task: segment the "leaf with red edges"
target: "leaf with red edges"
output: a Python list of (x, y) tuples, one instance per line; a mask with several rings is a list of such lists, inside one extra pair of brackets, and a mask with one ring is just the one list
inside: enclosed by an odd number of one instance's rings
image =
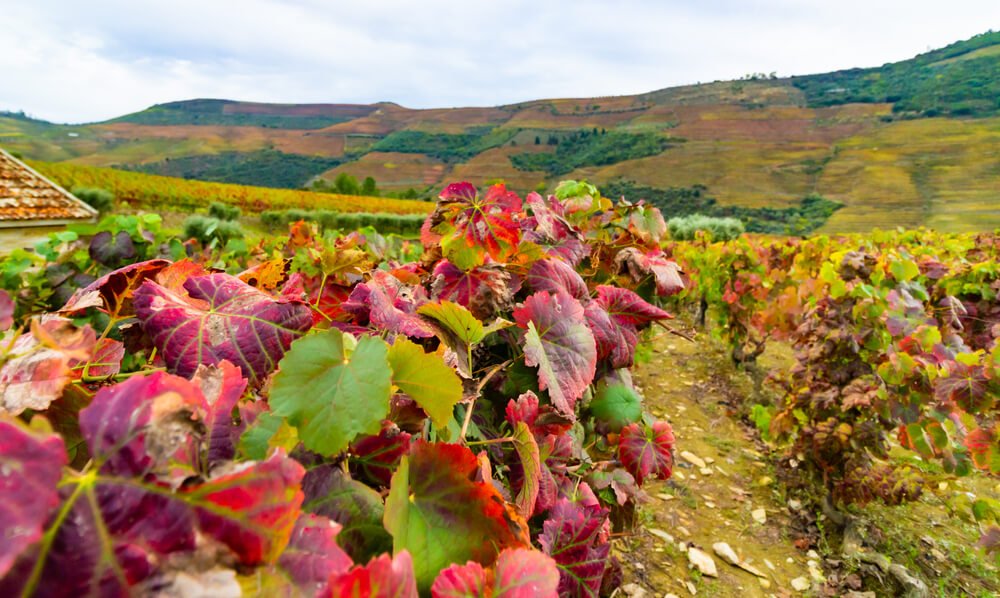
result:
[(513, 312), (517, 325), (527, 330), (524, 340), (525, 363), (529, 366), (537, 366), (540, 389), (548, 391), (554, 406), (564, 415), (572, 419), (575, 415), (575, 404), (592, 381), (595, 373), (597, 352), (594, 336), (586, 324), (581, 303), (563, 291), (553, 294), (539, 292), (528, 297), (522, 306)]
[(553, 293), (563, 291), (580, 301), (586, 303), (590, 298), (586, 284), (578, 272), (569, 264), (559, 259), (549, 258), (533, 263), (524, 282), (535, 292), (542, 291)]
[(43, 525), (55, 511), (60, 501), (57, 492), (57, 484), (62, 476), (62, 468), (68, 463), (63, 441), (58, 435), (32, 430), (16, 419), (0, 414), (0, 495), (3, 499), (0, 503), (0, 528), (3, 532), (3, 540), (0, 544), (0, 580), (7, 574), (19, 554), (42, 537)]
[(361, 325), (370, 325), (378, 334), (385, 331), (415, 338), (429, 338), (434, 336), (434, 330), (432, 326), (417, 315), (416, 311), (427, 299), (423, 288), (404, 284), (388, 272), (376, 270), (368, 282), (356, 285), (347, 302), (342, 304), (341, 308), (355, 316)]
[(486, 255), (497, 261), (503, 262), (514, 253), (520, 241), (520, 219), (523, 215), (521, 198), (501, 184), (493, 185), (481, 198), (471, 183), (463, 182), (449, 185), (441, 193), (436, 211), (440, 223), (433, 227), (433, 232), (442, 236), (440, 243), (445, 256), (461, 268), (467, 269), (484, 264)]
[(301, 301), (272, 297), (227, 274), (212, 274), (188, 279), (184, 284), (187, 294), (176, 293), (148, 279), (135, 293), (135, 309), (143, 329), (153, 340), (171, 371), (183, 376), (191, 376), (200, 364), (214, 365), (226, 359), (240, 367), (251, 382), (260, 382), (273, 371), (292, 342), (312, 326), (312, 313)]
[(409, 452), (411, 434), (403, 432), (393, 423), (387, 421), (383, 423), (381, 432), (377, 435), (364, 436), (355, 440), (350, 447), (350, 465), (353, 476), (377, 486), (388, 487), (393, 473), (398, 465), (402, 456)]
[(560, 596), (576, 596), (597, 597), (600, 589), (610, 545), (599, 541), (600, 532), (607, 520), (608, 510), (597, 506), (589, 506), (561, 498), (551, 510), (538, 540), (544, 552), (556, 562), (560, 573), (558, 592)]
[(484, 598), (491, 595), (492, 575), (478, 563), (471, 561), (463, 565), (454, 564), (442, 570), (438, 575), (431, 587), (432, 598)]
[(523, 220), (521, 224), (523, 239), (542, 247), (549, 256), (561, 258), (575, 267), (588, 255), (588, 248), (580, 231), (566, 220), (564, 207), (555, 196), (550, 195), (547, 199), (533, 191), (524, 199), (531, 211), (531, 216)]
[(520, 288), (520, 281), (498, 265), (488, 265), (464, 271), (445, 259), (436, 264), (432, 273), (432, 298), (439, 300), (449, 300), (465, 307), (478, 319), (488, 321), (509, 308), (513, 301), (513, 296)]
[(659, 251), (644, 253), (633, 247), (628, 247), (618, 252), (615, 257), (614, 262), (618, 273), (629, 275), (634, 282), (638, 284), (650, 276), (654, 279), (657, 294), (663, 296), (673, 295), (684, 289), (683, 281), (680, 275), (681, 270), (675, 262), (669, 260)]
[(15, 309), (15, 305), (13, 300), (7, 291), (3, 290), (0, 290), (0, 331), (6, 331), (13, 325), (13, 317)]
[(403, 458), (393, 478), (386, 504), (384, 523), (393, 538), (395, 553), (406, 550), (417, 556), (414, 568), (419, 586), (425, 590), (429, 589), (439, 571), (453, 563), (461, 563), (472, 560), (489, 566), (503, 548), (527, 545), (526, 526), (515, 518), (509, 506), (490, 483), (474, 481), (478, 465), (475, 455), (465, 446), (418, 441), (412, 445), (410, 454)]
[(418, 598), (412, 558), (408, 552), (403, 550), (391, 558), (387, 555), (382, 555), (371, 560), (367, 565), (355, 567), (343, 574), (332, 576), (329, 582), (329, 595), (336, 597), (392, 598)]
[(125, 317), (133, 314), (132, 302), (133, 294), (145, 280), (151, 279), (170, 264), (168, 260), (155, 259), (129, 265), (106, 274), (89, 285), (76, 291), (59, 312), (68, 314), (81, 313), (90, 307), (98, 307), (114, 317)]
[(618, 325), (640, 326), (656, 321), (674, 318), (669, 313), (647, 302), (631, 290), (623, 288), (605, 285), (596, 286), (597, 295), (594, 301), (603, 307)]
[(528, 426), (525, 422), (517, 422), (512, 438), (515, 449), (519, 459), (520, 471), (519, 483), (515, 503), (522, 517), (527, 520), (534, 514), (540, 488), (541, 462), (538, 444)]
[(96, 335), (89, 325), (77, 327), (68, 319), (55, 316), (44, 316), (40, 319), (31, 320), (30, 332), (21, 335), (10, 345), (0, 370), (0, 413), (6, 412), (16, 416), (26, 409), (42, 411), (62, 395), (64, 388), (78, 375), (73, 368), (92, 359), (96, 341)]
[(640, 486), (645, 479), (652, 476), (667, 480), (672, 474), (674, 437), (670, 425), (665, 422), (656, 422), (651, 426), (641, 426), (635, 422), (622, 429), (619, 437), (618, 458), (635, 479)]
[(505, 549), (499, 556), (495, 566), (493, 592), (493, 598), (556, 598), (560, 577), (559, 570), (554, 559), (539, 551), (525, 548)]
[(110, 377), (119, 373), (121, 368), (121, 363), (125, 354), (125, 347), (121, 342), (105, 337), (98, 340), (95, 346), (94, 354), (87, 365), (87, 375), (95, 377)]
[(622, 325), (614, 320), (604, 307), (595, 301), (588, 304), (585, 309), (585, 319), (595, 339), (598, 360), (607, 362), (614, 369), (630, 367), (634, 361), (635, 348), (638, 343), (638, 333), (632, 325)]
[(205, 424), (209, 432), (208, 462), (212, 463), (217, 461), (232, 459), (235, 454), (235, 446), (233, 442), (233, 430), (234, 426), (232, 413), (247, 386), (247, 382), (240, 369), (225, 359), (216, 366), (200, 365), (192, 378), (192, 382), (200, 387), (206, 402)]
[(309, 595), (316, 595), (324, 589), (331, 576), (346, 573), (354, 564), (352, 560), (335, 541), (342, 527), (328, 518), (307, 513), (301, 515), (295, 525), (287, 547), (278, 559), (278, 564), (298, 587)]

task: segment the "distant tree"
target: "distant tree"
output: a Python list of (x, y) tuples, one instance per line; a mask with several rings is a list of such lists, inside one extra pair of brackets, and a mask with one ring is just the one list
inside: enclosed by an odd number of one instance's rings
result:
[(360, 187), (356, 178), (348, 173), (341, 173), (335, 178), (333, 186), (336, 192), (339, 193), (349, 195), (360, 195)]
[(599, 128), (594, 127), (592, 133), (595, 136), (597, 136), (599, 132), (598, 129)]
[(541, 141), (540, 136), (536, 135), (534, 140), (534, 144), (536, 145), (540, 145), (541, 143)]
[(360, 191), (361, 191), (361, 195), (370, 196), (378, 196), (379, 194), (378, 190), (376, 186), (376, 182), (374, 178), (370, 176), (367, 176), (362, 183)]

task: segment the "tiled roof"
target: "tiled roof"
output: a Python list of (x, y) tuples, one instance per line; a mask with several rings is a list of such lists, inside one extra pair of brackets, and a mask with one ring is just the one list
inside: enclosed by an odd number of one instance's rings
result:
[(88, 221), (96, 218), (97, 212), (88, 205), (70, 194), (0, 148), (0, 227), (58, 224), (74, 221)]

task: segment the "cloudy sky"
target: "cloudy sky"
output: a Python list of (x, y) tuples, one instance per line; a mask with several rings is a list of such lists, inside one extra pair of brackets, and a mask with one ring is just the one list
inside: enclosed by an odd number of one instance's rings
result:
[(806, 74), (850, 67), (880, 65), (1000, 27), (1000, 0), (665, 0), (420, 0), (169, 0), (0, 0), (0, 110), (17, 110), (58, 122), (84, 122), (106, 119), (166, 101), (204, 97), (276, 102), (370, 102), (388, 100), (412, 107), (493, 105), (539, 98), (630, 94), (686, 83), (736, 78), (751, 72)]

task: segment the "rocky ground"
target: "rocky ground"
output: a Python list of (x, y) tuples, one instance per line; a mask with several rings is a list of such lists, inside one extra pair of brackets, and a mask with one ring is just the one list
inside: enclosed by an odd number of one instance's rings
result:
[[(670, 481), (644, 485), (649, 500), (640, 509), (634, 532), (615, 540), (613, 554), (624, 564), (625, 580), (617, 595), (631, 598), (683, 596), (739, 597), (832, 596), (878, 597), (902, 595), (901, 588), (840, 556), (840, 546), (833, 550), (817, 530), (825, 524), (796, 500), (787, 498), (771, 464), (770, 449), (741, 417), (755, 400), (767, 399), (759, 378), (733, 368), (715, 342), (703, 337), (692, 342), (666, 334), (654, 340), (649, 360), (636, 366), (635, 381), (645, 395), (647, 410), (671, 423), (676, 437), (676, 464)], [(1000, 575), (994, 562), (974, 548), (978, 527), (949, 510), (950, 498), (979, 492), (1000, 497), (998, 481), (981, 476), (963, 480), (950, 479), (926, 465), (928, 474), (939, 476), (938, 491), (911, 506), (887, 508), (874, 505), (857, 514), (875, 531), (871, 543), (893, 561), (902, 563), (927, 583), (929, 596), (1000, 596)], [(788, 367), (792, 358), (787, 348), (775, 346), (760, 360), (761, 371)]]

